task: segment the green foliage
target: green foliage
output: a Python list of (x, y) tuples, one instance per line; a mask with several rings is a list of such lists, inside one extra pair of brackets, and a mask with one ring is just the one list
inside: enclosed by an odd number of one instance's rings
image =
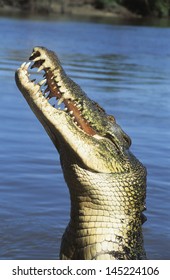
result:
[(144, 16), (158, 16), (162, 17), (169, 16), (170, 14), (170, 0), (96, 0), (95, 3), (95, 7), (99, 9), (105, 9), (110, 7), (114, 7), (115, 4), (118, 4), (122, 5), (126, 7), (133, 12), (140, 14)]
[[(116, 5), (120, 5), (124, 6), (133, 12), (145, 16), (153, 16), (166, 17), (170, 15), (170, 0), (91, 0), (91, 3), (98, 9), (102, 9), (114, 11), (113, 10), (118, 6)], [(51, 6), (52, 3), (65, 4), (71, 3), (71, 0), (37, 0), (0, 0), (0, 6), (7, 5), (14, 7), (19, 7), (22, 9), (26, 9), (29, 11), (38, 11), (42, 12), (43, 11), (50, 12)], [(82, 0), (82, 4), (87, 2)], [(88, 1), (90, 4), (90, 0)]]
[(112, 7), (114, 7), (114, 6), (117, 2), (118, 4), (122, 1), (120, 0), (95, 0), (94, 3), (95, 8), (100, 9), (104, 9)]
[(145, 15), (149, 14), (150, 8), (149, 0), (124, 0), (122, 1), (123, 5), (124, 5), (132, 11), (139, 14), (144, 15)]
[(157, 0), (156, 2), (155, 0), (155, 5), (154, 10), (156, 14), (157, 15), (161, 17), (165, 17), (169, 16), (170, 12), (170, 5), (169, 1), (165, 1)]

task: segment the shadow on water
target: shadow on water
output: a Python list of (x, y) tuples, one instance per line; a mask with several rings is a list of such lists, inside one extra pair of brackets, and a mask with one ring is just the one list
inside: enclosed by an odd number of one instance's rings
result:
[(66, 185), (64, 181), (57, 152), (39, 123), (28, 107), (15, 85), (14, 73), (20, 64), (28, 58), (34, 45), (43, 45), (57, 52), (67, 73), (82, 86), (89, 96), (103, 106), (109, 114), (114, 114), (118, 122), (131, 137), (133, 141), (132, 150), (148, 169), (147, 208), (148, 221), (144, 225), (145, 244), (149, 259), (170, 259), (170, 234), (169, 188), (170, 176), (169, 172), (170, 160), (168, 156), (170, 152), (170, 135), (169, 130), (170, 108), (169, 80), (170, 72), (170, 52), (169, 48), (170, 28), (163, 28), (165, 23), (158, 26), (158, 23), (150, 24), (134, 23), (111, 23), (109, 19), (102, 22), (94, 23), (94, 20), (87, 21), (45, 20), (28, 20), (0, 18), (0, 38), (2, 43), (0, 47), (0, 81), (1, 85), (0, 104), (0, 179), (0, 244), (0, 259), (57, 259), (58, 255), (61, 237), (69, 219), (69, 197)]

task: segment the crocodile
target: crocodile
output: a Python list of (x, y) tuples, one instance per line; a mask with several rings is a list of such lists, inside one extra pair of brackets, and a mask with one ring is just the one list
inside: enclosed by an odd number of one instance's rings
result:
[[(60, 255), (60, 259), (65, 260), (135, 260), (146, 259), (142, 226), (146, 219), (142, 211), (146, 210), (145, 204), (146, 196), (146, 180), (147, 174), (146, 169), (138, 159), (130, 152), (131, 141), (130, 137), (121, 129), (112, 115), (108, 115), (104, 109), (97, 103), (89, 98), (79, 85), (72, 80), (65, 72), (61, 64), (57, 55), (52, 51), (44, 47), (38, 46), (33, 49), (29, 62), (24, 62), (15, 73), (16, 84), (28, 103), (30, 107), (41, 123), (54, 144), (59, 153), (64, 177), (69, 189), (71, 205), (70, 214), (70, 220), (61, 240)], [(29, 75), (35, 75), (33, 68), (38, 68), (38, 72), (43, 71), (43, 77), (38, 83), (37, 78), (32, 80)]]

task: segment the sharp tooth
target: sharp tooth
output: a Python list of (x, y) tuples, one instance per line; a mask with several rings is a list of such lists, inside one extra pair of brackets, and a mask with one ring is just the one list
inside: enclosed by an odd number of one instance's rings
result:
[(61, 87), (62, 85), (62, 81), (61, 80), (57, 81), (55, 78), (55, 80), (57, 83), (58, 87)]
[(28, 70), (29, 66), (30, 66), (31, 62), (27, 62), (29, 63), (26, 63), (24, 68), (27, 70)]
[(47, 87), (44, 92), (44, 94), (50, 91), (49, 87)]
[(63, 94), (66, 90), (65, 86), (61, 85), (63, 86), (59, 86), (60, 88), (60, 92), (63, 92)]
[(75, 106), (78, 107), (76, 108), (81, 109), (82, 106), (80, 104)]
[(69, 115), (73, 115), (73, 111), (68, 112), (71, 114)]
[(30, 57), (29, 59), (32, 60), (33, 57), (35, 53), (33, 52)]
[(37, 72), (39, 72), (44, 69), (44, 66), (42, 65), (38, 68)]
[(53, 97), (54, 97), (52, 93), (53, 92), (49, 92), (48, 97), (49, 99)]
[[(38, 57), (36, 57), (33, 59), (31, 59), (35, 62), (40, 60), (40, 59), (39, 55)], [(30, 58), (31, 58), (31, 57), (30, 56)]]
[(24, 68), (25, 67), (27, 63), (25, 61), (23, 64), (22, 62), (21, 68)]
[(62, 104), (61, 103), (64, 101), (64, 97), (62, 97), (58, 100), (58, 104), (57, 102), (58, 106)]
[(41, 54), (36, 51), (33, 51), (29, 59), (29, 60), (33, 60), (37, 59), (40, 60), (41, 55), (39, 55)]
[(48, 79), (43, 79), (43, 80), (39, 82), (40, 87), (41, 86), (48, 81), (46, 80)]

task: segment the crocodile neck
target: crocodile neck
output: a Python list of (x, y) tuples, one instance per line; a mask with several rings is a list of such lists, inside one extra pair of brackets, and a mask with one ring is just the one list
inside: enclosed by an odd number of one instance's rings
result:
[[(85, 169), (76, 164), (69, 164), (69, 169), (68, 166), (64, 160), (63, 172), (70, 191), (71, 206), (70, 221), (62, 240), (60, 256), (61, 259), (144, 259), (147, 257), (143, 248), (143, 242), (141, 217), (141, 212), (142, 210), (139, 201), (144, 199), (143, 196), (143, 180), (145, 180), (145, 172), (142, 166), (137, 161), (136, 172), (133, 170), (131, 174), (119, 174), (116, 176), (109, 174), (95, 173)], [(131, 188), (132, 191), (137, 198), (135, 202), (127, 197), (127, 193), (129, 189), (127, 182), (131, 177), (131, 176), (139, 178), (139, 173), (140, 175), (140, 180), (138, 180), (138, 185), (132, 183)], [(144, 175), (141, 176), (141, 171)]]

